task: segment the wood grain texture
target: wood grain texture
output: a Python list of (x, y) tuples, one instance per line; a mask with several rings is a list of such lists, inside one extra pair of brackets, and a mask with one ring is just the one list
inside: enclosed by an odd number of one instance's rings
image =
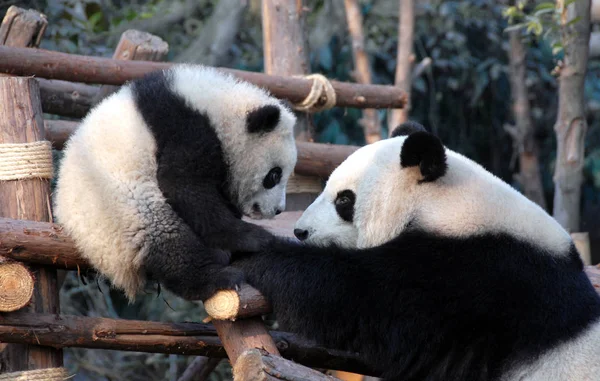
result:
[(12, 5), (7, 11), (0, 26), (0, 45), (15, 47), (38, 47), (48, 23), (47, 19), (45, 15), (34, 10), (26, 10)]
[(280, 356), (280, 353), (274, 341), (269, 334), (261, 318), (257, 317), (254, 318), (243, 319), (234, 322), (225, 320), (214, 320), (213, 323), (222, 342), (232, 366), (235, 366), (237, 360), (242, 353), (247, 350), (256, 348), (264, 350), (273, 355)]
[(299, 380), (314, 381), (329, 381), (338, 380), (337, 378), (321, 373), (317, 371), (270, 354), (260, 349), (250, 349), (241, 354), (233, 370), (233, 376), (236, 381), (276, 381), (280, 380), (291, 381)]
[[(0, 72), (14, 75), (31, 76), (95, 84), (103, 84), (120, 85), (129, 80), (140, 77), (149, 72), (169, 68), (174, 63), (165, 63), (141, 61), (126, 61), (97, 57), (93, 57), (49, 51), (40, 49), (32, 49), (0, 46)], [(371, 85), (364, 85), (334, 81), (330, 81), (336, 93), (337, 106), (342, 107), (373, 108), (402, 108), (406, 101), (406, 93), (395, 86)], [(312, 85), (312, 80), (300, 78), (269, 75), (261, 73), (222, 68), (217, 69), (229, 73), (239, 78), (267, 89), (275, 96), (281, 99), (286, 99), (294, 103), (304, 100), (309, 93)]]
[(58, 115), (75, 118), (81, 118), (86, 115), (94, 104), (94, 100), (99, 91), (99, 87), (84, 84), (58, 80), (51, 80), (38, 78), (40, 89), (42, 108), (45, 113)]
[(263, 315), (271, 312), (271, 308), (269, 303), (264, 298), (256, 289), (244, 283), (238, 291), (230, 290), (219, 291), (209, 299), (204, 302), (204, 306), (207, 313), (213, 318), (219, 320), (232, 320)]
[[(46, 345), (57, 348), (76, 347), (155, 353), (162, 353), (205, 356), (223, 358), (227, 355), (213, 325), (187, 322), (183, 323), (145, 321), (88, 317), (24, 312), (19, 311), (12, 314), (0, 314), (0, 341), (6, 343), (25, 343)], [(270, 334), (283, 356), (306, 366), (333, 369), (340, 369), (362, 373), (377, 375), (377, 373), (365, 366), (356, 355), (341, 351), (323, 348), (315, 343), (285, 332), (271, 331)]]
[[(38, 83), (32, 78), (12, 77), (0, 77), (0, 102), (3, 106), (0, 110), (0, 144), (7, 143), (23, 143), (44, 140), (45, 132), (43, 122)], [(0, 216), (37, 221), (51, 221), (50, 198), (50, 187), (47, 179), (29, 179), (28, 180), (6, 181), (0, 183)], [(6, 348), (7, 361), (10, 371), (14, 371), (62, 366), (62, 351), (53, 348), (38, 346), (12, 346)], [(52, 313), (59, 313), (59, 305), (56, 270), (31, 266), (36, 282), (35, 290), (28, 310), (37, 312)]]
[[(145, 32), (131, 29), (123, 32), (113, 55), (113, 59), (119, 60), (146, 61), (161, 61), (167, 56), (169, 48), (168, 44), (159, 37)], [(96, 94), (94, 100), (94, 104), (98, 103), (103, 99), (112, 93), (118, 90), (119, 86), (103, 85)]]

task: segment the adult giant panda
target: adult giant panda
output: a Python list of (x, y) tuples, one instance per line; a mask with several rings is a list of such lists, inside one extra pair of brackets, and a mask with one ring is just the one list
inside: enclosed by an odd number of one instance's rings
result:
[(296, 151), (293, 130), (296, 116), (278, 100), (259, 88), (212, 69), (198, 66), (178, 65), (167, 70), (155, 72), (126, 85), (93, 109), (67, 143), (59, 171), (54, 208), (56, 217), (73, 239), (83, 255), (100, 273), (108, 278), (131, 299), (144, 286), (148, 274), (178, 295), (190, 299), (204, 299), (217, 289), (233, 287), (243, 281), (243, 273), (228, 267), (230, 256), (229, 251), (258, 249), (270, 235), (257, 226), (241, 220), (242, 214), (253, 218), (270, 218), (284, 210), (286, 184), (296, 162)]
[(297, 221), (295, 235), (305, 242), (298, 244), (278, 240), (259, 253), (234, 255), (233, 266), (244, 270), (250, 284), (258, 288), (271, 302), (278, 320), (283, 327), (331, 347), (356, 351), (388, 380), (442, 380), (446, 381), (517, 380), (539, 381), (570, 380), (600, 380), (600, 299), (582, 269), (582, 263), (568, 233), (539, 207), (472, 161), (444, 147), (439, 139), (413, 122), (395, 129), (393, 138), (360, 148), (333, 172), (323, 192)]

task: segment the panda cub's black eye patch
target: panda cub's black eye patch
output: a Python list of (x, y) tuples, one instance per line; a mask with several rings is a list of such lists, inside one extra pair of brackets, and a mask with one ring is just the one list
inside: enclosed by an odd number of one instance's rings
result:
[(356, 199), (355, 193), (351, 190), (344, 190), (338, 193), (334, 203), (336, 210), (338, 214), (344, 221), (351, 222), (353, 221), (354, 213), (354, 206)]
[(265, 177), (263, 181), (263, 185), (265, 189), (270, 189), (276, 186), (280, 182), (282, 174), (282, 169), (279, 167), (273, 167), (268, 173)]

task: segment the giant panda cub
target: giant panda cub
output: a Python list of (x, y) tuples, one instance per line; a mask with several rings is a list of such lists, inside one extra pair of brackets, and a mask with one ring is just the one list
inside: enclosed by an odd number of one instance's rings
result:
[(297, 222), (294, 233), (303, 242), (299, 244), (281, 241), (256, 253), (234, 255), (233, 266), (245, 271), (249, 283), (259, 289), (270, 301), (282, 327), (331, 347), (354, 351), (388, 380), (442, 380), (446, 381), (517, 380), (529, 381), (600, 380), (600, 299), (583, 271), (582, 262), (567, 232), (538, 206), (472, 161), (444, 147), (439, 139), (414, 122), (397, 127), (392, 138), (360, 148), (333, 172), (323, 192)]
[(232, 250), (258, 250), (271, 236), (261, 228), (241, 220), (242, 215), (257, 219), (273, 217), (284, 209), (286, 184), (296, 162), (296, 151), (293, 130), (295, 115), (278, 100), (259, 88), (209, 68), (197, 66), (180, 65), (164, 71), (155, 72), (128, 84), (102, 102), (89, 113), (66, 145), (55, 192), (54, 212), (87, 261), (131, 299), (144, 286), (147, 274), (175, 293), (187, 299), (204, 299), (214, 293), (216, 289), (233, 287), (243, 281), (243, 273), (228, 266)]

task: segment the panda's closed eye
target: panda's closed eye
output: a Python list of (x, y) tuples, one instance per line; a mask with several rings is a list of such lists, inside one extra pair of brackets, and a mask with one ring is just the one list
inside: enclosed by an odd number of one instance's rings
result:
[(337, 194), (337, 196), (334, 202), (336, 210), (338, 214), (344, 221), (351, 222), (353, 221), (354, 207), (356, 196), (354, 192), (350, 190), (343, 190)]
[(280, 182), (282, 174), (282, 169), (279, 167), (273, 167), (268, 173), (265, 177), (263, 181), (263, 185), (265, 189), (270, 189), (276, 186)]

